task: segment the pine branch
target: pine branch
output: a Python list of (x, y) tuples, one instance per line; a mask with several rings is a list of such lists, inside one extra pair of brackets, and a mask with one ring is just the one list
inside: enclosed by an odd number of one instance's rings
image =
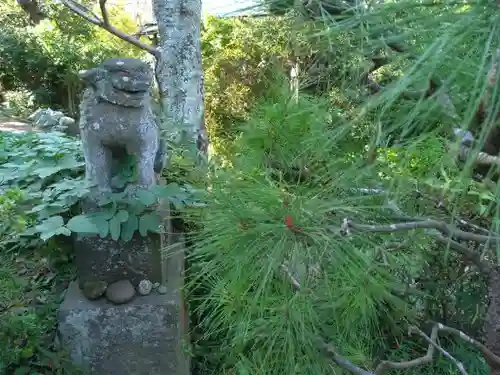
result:
[(348, 220), (348, 224), (351, 229), (368, 232), (391, 233), (397, 231), (406, 231), (416, 229), (436, 229), (448, 237), (454, 237), (460, 240), (471, 241), (479, 243), (484, 243), (488, 242), (494, 245), (500, 245), (500, 237), (494, 237), (466, 232), (440, 221), (431, 219), (424, 220), (412, 222), (397, 223), (385, 225), (369, 225), (353, 223), (352, 221)]
[[(336, 348), (319, 337), (314, 338), (315, 343), (339, 366), (352, 373), (358, 375), (383, 375), (387, 370), (392, 369), (403, 370), (432, 363), (435, 351), (438, 351), (456, 365), (461, 375), (468, 375), (465, 366), (437, 343), (438, 335), (440, 331), (451, 333), (480, 349), (488, 360), (500, 364), (500, 358), (494, 354), (482, 344), (466, 335), (460, 331), (443, 325), (439, 323), (433, 326), (430, 337), (423, 332), (416, 326), (410, 326), (408, 335), (418, 335), (424, 339), (428, 344), (427, 353), (423, 356), (412, 360), (397, 362), (384, 360), (379, 363), (373, 372), (367, 371), (357, 366), (339, 354)], [(294, 278), (286, 266), (282, 264), (281, 268), (291, 286), (299, 293), (302, 289), (300, 283)]]
[(390, 233), (403, 230), (426, 229), (435, 229), (437, 233), (429, 233), (440, 242), (447, 245), (452, 249), (474, 263), (483, 274), (490, 274), (492, 267), (489, 262), (481, 259), (480, 254), (457, 242), (453, 238), (460, 240), (469, 241), (491, 245), (500, 245), (500, 237), (494, 237), (486, 235), (475, 234), (461, 230), (438, 220), (426, 219), (418, 221), (414, 221), (384, 225), (370, 225), (353, 223), (350, 219), (344, 219), (341, 229), (341, 232), (348, 235), (353, 230), (364, 232), (381, 233)]
[[(407, 90), (400, 93), (400, 96), (408, 100), (417, 100), (423, 97), (425, 98), (429, 98), (436, 94), (437, 100), (445, 109), (447, 114), (453, 118), (457, 118), (457, 112), (448, 94), (439, 89), (442, 85), (440, 81), (436, 77), (432, 77), (429, 81), (428, 88), (423, 91), (415, 91)], [(369, 89), (372, 94), (377, 94), (385, 88), (380, 85), (372, 78), (371, 74), (381, 67), (390, 63), (390, 59), (375, 56), (370, 58), (373, 62), (373, 66), (369, 71), (362, 75), (362, 80)], [(393, 51), (397, 53), (408, 53), (409, 48), (405, 45), (395, 41), (383, 40), (385, 45)], [(414, 60), (418, 58), (410, 53), (407, 59)]]
[(62, 4), (73, 12), (89, 22), (102, 28), (121, 39), (131, 44), (148, 52), (157, 58), (160, 56), (157, 49), (150, 45), (141, 41), (133, 36), (126, 34), (112, 26), (109, 21), (109, 16), (105, 5), (107, 0), (99, 0), (101, 12), (103, 18), (101, 19), (88, 8), (74, 0), (60, 0)]
[(459, 160), (466, 161), (469, 156), (473, 155), (473, 161), (474, 165), (495, 166), (493, 165), (500, 166), (500, 157), (488, 154), (489, 153), (481, 152), (476, 153), (473, 149), (469, 147), (464, 146), (459, 149)]
[(409, 335), (416, 334), (425, 339), (429, 344), (426, 355), (409, 361), (394, 362), (392, 361), (381, 361), (376, 368), (373, 375), (381, 375), (390, 369), (397, 369), (402, 370), (424, 365), (433, 362), (434, 353), (436, 350), (443, 354), (447, 358), (451, 360), (457, 367), (462, 375), (468, 375), (462, 363), (457, 360), (439, 345), (436, 342), (438, 337), (439, 329), (436, 324), (431, 331), (431, 337), (428, 336), (415, 326), (410, 327), (409, 331)]
[(500, 365), (500, 357), (495, 354), (484, 345), (483, 344), (467, 335), (463, 332), (457, 329), (446, 326), (440, 323), (436, 323), (435, 325), (438, 329), (440, 331), (454, 335), (465, 341), (481, 351), (481, 352), (487, 360), (489, 362), (496, 365)]

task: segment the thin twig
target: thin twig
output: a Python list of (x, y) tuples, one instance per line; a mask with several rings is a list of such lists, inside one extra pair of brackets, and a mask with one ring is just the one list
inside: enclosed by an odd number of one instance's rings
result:
[(61, 3), (64, 5), (72, 11), (85, 19), (90, 22), (97, 25), (100, 25), (100, 20), (98, 15), (97, 15), (91, 10), (84, 5), (77, 2), (73, 0), (61, 0)]
[(73, 0), (61, 0), (61, 3), (73, 12), (88, 21), (104, 29), (110, 33), (127, 42), (150, 53), (157, 58), (159, 57), (159, 51), (151, 45), (143, 42), (136, 38), (121, 31), (110, 25), (107, 12), (105, 9), (105, 1), (100, 0), (101, 12), (103, 12), (104, 21), (101, 19), (81, 4)]
[(482, 274), (487, 275), (492, 271), (492, 267), (490, 263), (482, 259), (480, 254), (457, 242), (445, 237), (440, 234), (436, 234), (434, 237), (441, 243), (449, 247), (453, 250), (464, 256), (468, 260), (472, 262), (479, 270)]

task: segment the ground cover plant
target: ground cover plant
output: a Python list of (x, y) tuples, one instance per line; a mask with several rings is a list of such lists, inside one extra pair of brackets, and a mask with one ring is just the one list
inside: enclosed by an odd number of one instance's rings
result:
[(75, 195), (67, 194), (72, 187), (71, 182), (81, 178), (81, 161), (79, 141), (51, 134), (15, 134), (1, 131), (0, 136), (1, 144), (0, 152), (2, 180), (1, 215), (2, 219), (0, 263), (1, 317), (0, 341), (2, 342), (0, 364), (3, 373), (30, 374), (77, 373), (63, 356), (52, 351), (55, 325), (55, 315), (65, 287), (73, 276), (70, 248), (54, 238), (46, 242), (37, 235), (25, 235), (28, 228), (37, 223), (37, 210), (33, 210), (35, 200), (40, 201), (41, 192), (47, 186), (46, 194), (50, 195), (52, 189), (59, 190), (59, 194), (66, 194), (68, 198), (66, 209), (70, 209), (72, 205), (71, 199), (78, 197), (78, 191), (72, 190)]

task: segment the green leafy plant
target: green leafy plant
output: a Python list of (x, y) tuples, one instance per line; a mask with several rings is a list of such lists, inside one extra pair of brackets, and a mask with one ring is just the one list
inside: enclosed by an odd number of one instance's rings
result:
[(153, 210), (159, 199), (167, 199), (173, 203), (180, 209), (184, 203), (189, 203), (190, 194), (185, 189), (174, 183), (164, 186), (155, 186), (153, 191), (142, 189), (137, 189), (132, 194), (128, 191), (107, 194), (99, 201), (100, 211), (73, 216), (65, 223), (63, 216), (50, 216), (23, 234), (27, 235), (39, 233), (43, 241), (58, 235), (69, 235), (73, 232), (86, 235), (98, 234), (102, 239), (109, 235), (115, 241), (119, 239), (125, 242), (130, 241), (137, 230), (142, 236), (146, 236), (148, 232), (161, 232), (160, 224), (162, 219), (159, 212)]
[[(29, 238), (39, 236), (44, 241), (59, 235), (69, 236), (74, 232), (88, 235), (98, 234), (102, 237), (109, 235), (114, 239), (130, 240), (137, 230), (144, 236), (150, 231), (159, 231), (160, 218), (153, 208), (159, 199), (167, 199), (180, 210), (195, 203), (194, 195), (197, 190), (188, 184), (181, 186), (176, 183), (171, 183), (165, 186), (156, 186), (153, 191), (140, 189), (133, 195), (127, 190), (121, 193), (113, 193), (104, 197), (100, 203), (101, 211), (90, 214), (79, 214), (79, 203), (91, 194), (92, 186), (84, 181), (83, 174), (84, 161), (80, 141), (56, 132), (18, 135), (6, 133), (0, 134), (2, 145), (0, 149), (0, 177), (4, 186), (16, 187), (18, 192), (16, 203), (16, 207), (30, 207), (25, 210), (26, 217), (22, 222), (26, 230), (15, 232), (18, 237)], [(135, 180), (134, 158), (130, 157), (124, 167), (117, 176), (117, 183), (122, 186)]]

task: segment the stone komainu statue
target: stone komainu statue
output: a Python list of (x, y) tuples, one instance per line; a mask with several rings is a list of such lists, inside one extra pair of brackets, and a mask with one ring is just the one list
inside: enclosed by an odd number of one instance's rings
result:
[(151, 105), (150, 91), (153, 77), (153, 72), (148, 64), (136, 59), (126, 58), (116, 58), (106, 60), (95, 68), (79, 72), (86, 86), (80, 106), (80, 130), (86, 164), (86, 178), (97, 184), (97, 188), (100, 192), (111, 191), (113, 150), (120, 148), (137, 157), (138, 187), (148, 188), (156, 182), (156, 174), (161, 172), (165, 151), (165, 144), (160, 141), (160, 136)]

